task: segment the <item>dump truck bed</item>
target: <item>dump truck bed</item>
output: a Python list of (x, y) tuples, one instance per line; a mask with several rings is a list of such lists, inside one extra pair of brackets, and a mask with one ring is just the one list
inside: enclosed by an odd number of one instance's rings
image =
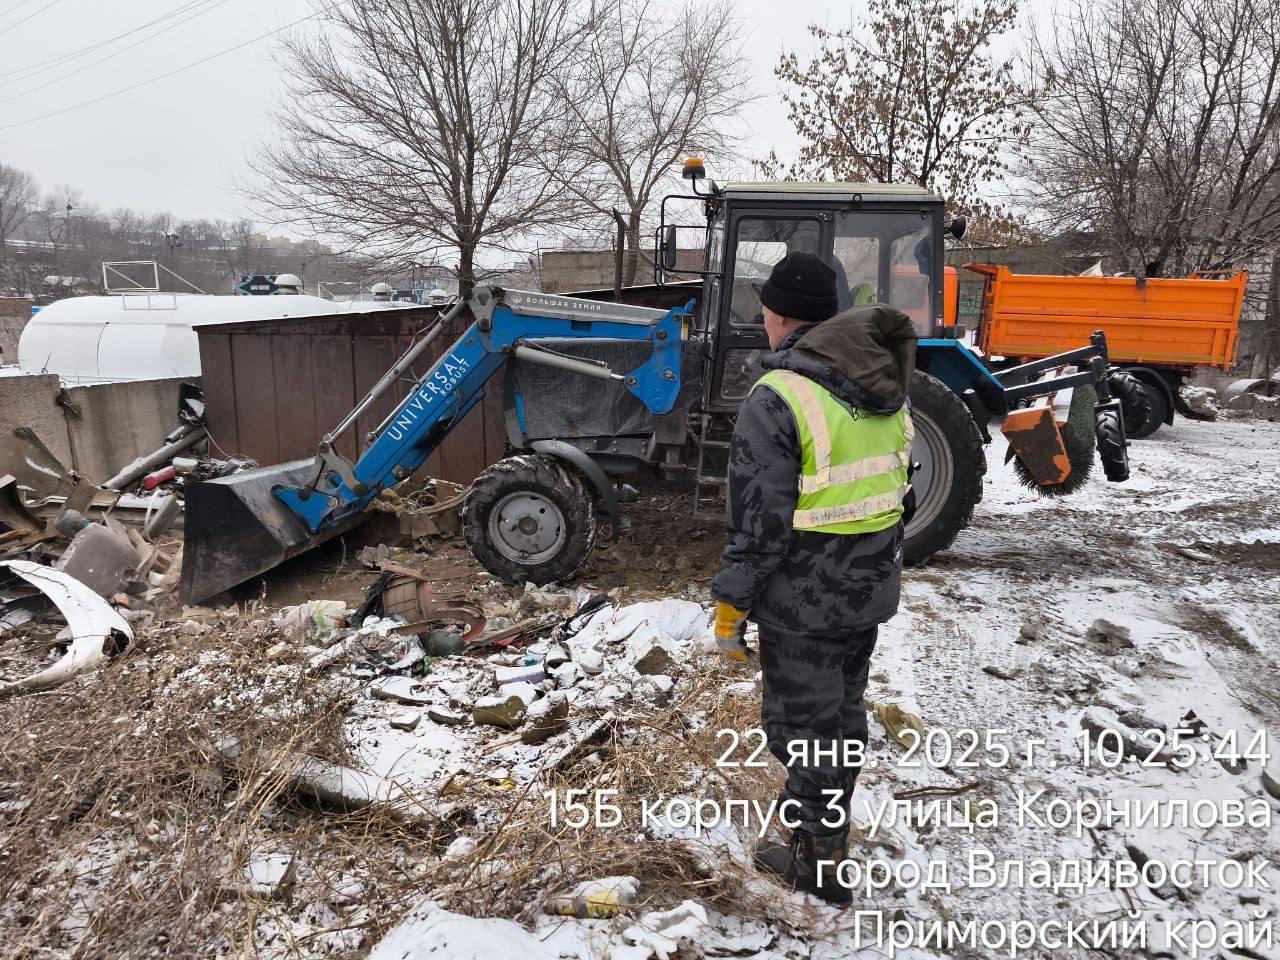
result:
[(1188, 369), (1204, 365), (1227, 370), (1233, 357), (1247, 277), (1244, 271), (1228, 274), (1195, 274), (1185, 279), (1149, 279), (1140, 285), (1136, 279), (1123, 277), (1048, 276), (1015, 274), (1003, 265), (967, 265), (967, 269), (985, 275), (979, 342), (987, 356), (1028, 359), (1050, 356), (1088, 342), (1090, 332), (1105, 330), (1110, 360)]

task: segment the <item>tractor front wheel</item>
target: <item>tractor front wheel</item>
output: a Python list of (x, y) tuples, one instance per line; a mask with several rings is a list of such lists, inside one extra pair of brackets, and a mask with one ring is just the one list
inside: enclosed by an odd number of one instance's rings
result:
[(595, 541), (596, 527), (593, 500), (578, 473), (554, 457), (537, 454), (513, 456), (493, 464), (476, 479), (469, 494), (464, 515), (465, 538), (478, 562), (493, 575), (512, 583), (530, 582), (541, 585), (563, 581), (574, 574), (589, 554)]
[(912, 565), (922, 564), (936, 553), (949, 547), (961, 530), (967, 526), (982, 495), (986, 461), (981, 435), (969, 409), (962, 400), (941, 381), (921, 371), (915, 371), (909, 390), (910, 410), (915, 429), (911, 458), (918, 466), (913, 470), (912, 485), (916, 499), (916, 513), (906, 528), (903, 547), (905, 564)]

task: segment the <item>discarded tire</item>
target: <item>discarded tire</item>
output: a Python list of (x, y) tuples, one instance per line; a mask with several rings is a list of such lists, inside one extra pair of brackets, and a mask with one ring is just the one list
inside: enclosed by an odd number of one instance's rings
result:
[(1123, 370), (1112, 370), (1108, 376), (1107, 382), (1110, 392), (1120, 401), (1123, 414), (1124, 427), (1127, 435), (1134, 436), (1135, 432), (1145, 425), (1151, 413), (1151, 404), (1141, 382), (1131, 374)]
[(590, 553), (596, 534), (593, 500), (578, 474), (554, 458), (538, 454), (513, 456), (495, 463), (475, 480), (463, 515), (467, 542), (478, 562), (493, 575), (512, 583), (531, 582), (538, 585), (559, 582), (573, 575)]
[(913, 473), (912, 484), (916, 494), (916, 513), (906, 530), (903, 547), (905, 564), (912, 565), (922, 564), (936, 553), (949, 547), (970, 521), (976, 504), (981, 500), (986, 463), (981, 436), (968, 408), (958, 396), (939, 380), (919, 370), (913, 374), (909, 392), (911, 414), (916, 431), (910, 458), (920, 466)]
[(1168, 412), (1168, 403), (1163, 391), (1153, 384), (1142, 382), (1140, 386), (1148, 401), (1149, 409), (1147, 416), (1143, 423), (1127, 434), (1132, 439), (1142, 439), (1153, 434), (1165, 423)]

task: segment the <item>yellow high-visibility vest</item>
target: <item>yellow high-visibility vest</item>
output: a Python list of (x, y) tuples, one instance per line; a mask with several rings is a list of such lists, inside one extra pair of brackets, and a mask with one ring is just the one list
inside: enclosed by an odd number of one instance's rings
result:
[(797, 507), (793, 516), (793, 528), (832, 534), (870, 533), (887, 529), (900, 522), (903, 500), (909, 490), (908, 463), (914, 428), (905, 405), (892, 415), (880, 415), (841, 403), (826, 388), (792, 371), (778, 370), (768, 372), (756, 382), (754, 389), (766, 385), (786, 401), (795, 419), (803, 449)]

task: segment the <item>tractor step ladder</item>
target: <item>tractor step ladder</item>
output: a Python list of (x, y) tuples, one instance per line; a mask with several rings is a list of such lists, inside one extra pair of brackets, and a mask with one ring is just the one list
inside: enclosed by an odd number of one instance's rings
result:
[(727, 500), (728, 473), (730, 442), (732, 426), (727, 424), (715, 425), (713, 416), (703, 415), (698, 440), (698, 456), (693, 503), (693, 516), (702, 516), (703, 496), (710, 496), (723, 501)]

